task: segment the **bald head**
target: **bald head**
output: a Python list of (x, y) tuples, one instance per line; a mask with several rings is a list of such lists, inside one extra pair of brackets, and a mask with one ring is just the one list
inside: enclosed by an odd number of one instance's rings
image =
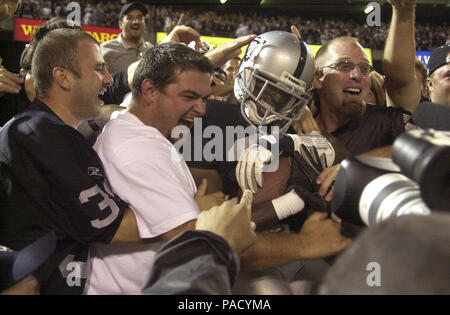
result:
[(341, 37), (337, 37), (333, 39), (321, 46), (321, 47), (317, 52), (315, 58), (316, 64), (318, 68), (320, 70), (327, 65), (327, 61), (329, 60), (329, 52), (338, 44), (344, 43), (347, 44), (354, 45), (358, 47), (363, 51), (363, 47), (361, 46), (356, 38), (348, 36), (343, 36)]

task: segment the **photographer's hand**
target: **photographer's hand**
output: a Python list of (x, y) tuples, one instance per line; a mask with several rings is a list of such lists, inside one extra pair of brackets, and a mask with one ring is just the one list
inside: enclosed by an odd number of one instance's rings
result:
[(333, 185), (336, 179), (341, 165), (337, 164), (324, 170), (320, 173), (316, 181), (316, 183), (320, 185), (319, 194), (323, 197), (324, 197), (326, 201), (330, 202), (332, 200), (334, 189)]

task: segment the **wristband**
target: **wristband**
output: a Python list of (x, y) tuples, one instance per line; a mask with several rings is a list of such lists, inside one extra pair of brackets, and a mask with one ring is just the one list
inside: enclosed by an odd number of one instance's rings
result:
[(279, 220), (282, 220), (299, 212), (304, 209), (305, 205), (304, 201), (300, 198), (294, 190), (291, 191), (277, 198), (272, 200), (272, 204)]

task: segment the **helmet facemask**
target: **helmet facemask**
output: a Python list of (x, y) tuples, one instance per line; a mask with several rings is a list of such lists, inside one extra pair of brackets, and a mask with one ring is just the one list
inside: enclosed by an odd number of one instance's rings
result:
[(304, 109), (311, 99), (311, 96), (305, 92), (305, 83), (285, 71), (282, 74), (280, 78), (256, 68), (246, 67), (238, 74), (237, 80), (242, 80), (243, 93), (241, 103), (241, 108), (242, 114), (248, 123), (256, 127), (268, 125), (278, 125), (280, 129), (280, 133), (286, 133), (291, 124), (295, 121), (300, 119)]

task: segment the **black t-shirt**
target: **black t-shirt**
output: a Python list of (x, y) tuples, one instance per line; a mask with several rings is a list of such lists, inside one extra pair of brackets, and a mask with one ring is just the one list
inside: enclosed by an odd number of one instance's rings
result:
[(36, 101), (26, 110), (9, 121), (0, 132), (0, 187), (4, 189), (0, 215), (0, 244), (19, 250), (50, 231), (54, 230), (58, 238), (56, 251), (42, 267), (34, 274), (41, 283), (41, 294), (81, 294), (84, 288), (89, 244), (94, 241), (98, 242), (109, 243), (115, 234), (121, 222), (126, 204), (118, 197), (111, 192), (100, 158), (79, 132), (67, 125), (42, 102)]
[[(31, 102), (29, 100), (25, 91), (25, 85), (23, 82), (22, 88), (18, 94), (13, 94), (7, 93), (2, 97), (0, 99), (0, 126), (2, 126), (15, 115), (27, 109)], [(112, 75), (114, 82), (111, 86), (109, 86), (104, 94), (99, 96), (106, 104), (114, 104), (118, 105), (122, 103), (124, 96), (131, 91), (129, 87), (127, 70), (119, 72)], [(25, 79), (25, 75), (18, 75), (22, 78)]]
[(335, 130), (332, 134), (344, 143), (353, 155), (358, 155), (369, 151), (376, 148), (393, 144), (394, 140), (405, 130), (405, 126), (412, 114), (400, 108), (375, 105), (368, 104), (365, 113), (359, 119), (355, 119)]

